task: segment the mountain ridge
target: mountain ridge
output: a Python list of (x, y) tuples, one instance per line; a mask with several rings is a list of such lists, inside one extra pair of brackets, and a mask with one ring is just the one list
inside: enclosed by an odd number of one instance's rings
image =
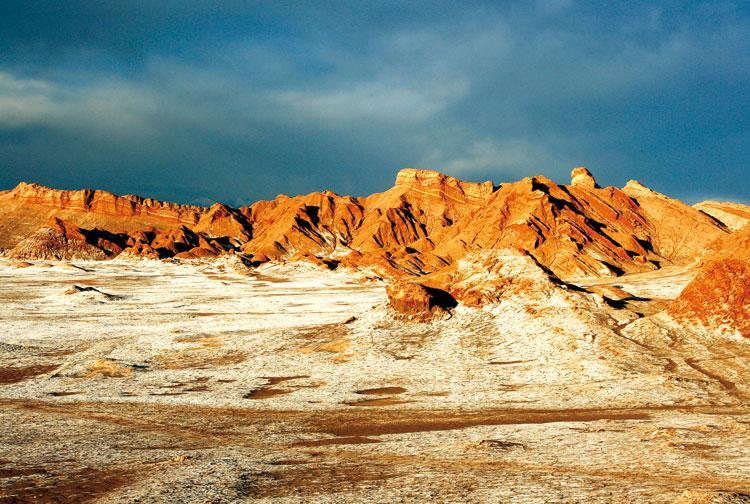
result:
[[(712, 244), (722, 243), (722, 238), (738, 231), (740, 219), (750, 214), (750, 208), (739, 204), (691, 206), (631, 180), (624, 188), (600, 187), (589, 170), (579, 166), (571, 171), (571, 184), (558, 184), (541, 174), (510, 183), (467, 182), (431, 169), (404, 168), (397, 173), (393, 187), (361, 198), (325, 191), (293, 196), (282, 195), (237, 208), (217, 202), (210, 207), (177, 204), (133, 195), (119, 196), (107, 191), (88, 189), (73, 191), (59, 190), (32, 183), (22, 183), (12, 190), (0, 192), (0, 246), (13, 256), (13, 248), (55, 218), (86, 231), (110, 232), (127, 257), (199, 257), (224, 253), (237, 254), (254, 263), (272, 261), (303, 260), (370, 270), (377, 276), (424, 276), (450, 265), (471, 252), (486, 249), (521, 249), (562, 279), (580, 276), (616, 276), (626, 273), (648, 271), (675, 264), (689, 264), (699, 259)], [(117, 256), (108, 250), (105, 257)]]

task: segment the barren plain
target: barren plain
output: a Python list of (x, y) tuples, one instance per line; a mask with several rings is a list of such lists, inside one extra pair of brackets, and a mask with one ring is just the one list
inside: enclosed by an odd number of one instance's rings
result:
[[(384, 283), (347, 270), (330, 271), (305, 263), (271, 264), (249, 269), (231, 257), (206, 261), (0, 261), (0, 502), (263, 502), (745, 502), (750, 491), (750, 347), (740, 338), (710, 338), (677, 325), (662, 309), (696, 274), (691, 268), (672, 268), (611, 278), (580, 278), (567, 288), (511, 297), (483, 308), (456, 307), (449, 315), (426, 323), (400, 320), (388, 309)], [(596, 293), (598, 289), (622, 289), (631, 295), (615, 302)]]

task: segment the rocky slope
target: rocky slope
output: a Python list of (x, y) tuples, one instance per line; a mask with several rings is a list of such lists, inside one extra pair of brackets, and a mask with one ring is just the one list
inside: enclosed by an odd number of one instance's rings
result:
[[(361, 198), (343, 196), (327, 191), (292, 197), (284, 196), (237, 209), (218, 203), (209, 208), (173, 204), (131, 196), (118, 196), (101, 190), (61, 191), (27, 183), (0, 194), (0, 248), (11, 249), (55, 217), (81, 229), (117, 236), (125, 257), (186, 258), (211, 256), (237, 252), (253, 263), (288, 260), (309, 260), (332, 267), (341, 265), (389, 277), (425, 276), (451, 267), (468, 254), (482, 250), (520, 249), (553, 274), (564, 279), (588, 276), (612, 276), (692, 263), (710, 246), (731, 235), (739, 223), (709, 215), (708, 207), (694, 208), (631, 181), (625, 188), (600, 187), (587, 168), (574, 168), (569, 185), (560, 185), (542, 175), (504, 184), (465, 182), (432, 170), (401, 169), (391, 190)], [(105, 257), (117, 255), (111, 248)]]
[(737, 203), (713, 201), (709, 200), (693, 205), (694, 208), (711, 216), (723, 223), (728, 228), (733, 231), (737, 231), (746, 226), (750, 221), (750, 206)]
[(728, 234), (729, 230), (722, 222), (682, 202), (650, 189), (631, 179), (622, 190), (639, 206), (648, 223), (651, 247), (670, 263), (681, 264), (693, 261), (704, 253), (707, 245)]
[(198, 223), (202, 214), (207, 212), (206, 208), (171, 203), (130, 195), (118, 196), (106, 191), (86, 189), (74, 191), (58, 190), (35, 184), (21, 183), (12, 190), (0, 193), (0, 248), (11, 248), (45, 224), (52, 217), (62, 219), (82, 228), (89, 229), (96, 228), (114, 233), (128, 232), (152, 228), (162, 229), (184, 225), (192, 226)]
[(27, 238), (18, 243), (7, 255), (12, 258), (20, 259), (69, 260), (73, 259), (100, 260), (116, 255), (122, 251), (122, 247), (96, 233), (82, 230), (74, 225), (53, 217), (50, 221)]
[(690, 324), (695, 323), (730, 335), (735, 334), (750, 338), (750, 262), (740, 259), (723, 259), (708, 262), (702, 267), (695, 278), (669, 307), (667, 312), (675, 318)]

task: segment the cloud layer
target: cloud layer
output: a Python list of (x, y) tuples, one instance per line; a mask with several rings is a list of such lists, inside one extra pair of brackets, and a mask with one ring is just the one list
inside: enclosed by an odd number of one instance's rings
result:
[(603, 183), (620, 185), (636, 177), (657, 189), (693, 201), (707, 196), (750, 200), (750, 188), (740, 182), (747, 173), (750, 90), (750, 15), (741, 4), (666, 2), (607, 6), (570, 0), (551, 1), (442, 3), (378, 2), (366, 7), (342, 2), (306, 2), (303, 7), (283, 3), (224, 2), (219, 10), (210, 2), (132, 2), (93, 6), (90, 1), (50, 7), (48, 2), (7, 2), (0, 9), (0, 42), (5, 49), (0, 59), (0, 187), (7, 188), (24, 179), (68, 188), (91, 186), (185, 201), (223, 200), (232, 203), (329, 188), (347, 194), (363, 194), (387, 188), (400, 166), (435, 168), (464, 178), (503, 181), (541, 172), (563, 182), (572, 166), (587, 165)]

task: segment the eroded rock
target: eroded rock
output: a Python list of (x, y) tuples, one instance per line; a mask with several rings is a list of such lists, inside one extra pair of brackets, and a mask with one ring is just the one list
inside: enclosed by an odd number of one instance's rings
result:
[(750, 339), (750, 263), (740, 259), (722, 259), (706, 263), (695, 278), (669, 307), (668, 312), (676, 319), (686, 323), (697, 323), (709, 328), (731, 333), (737, 333)]
[(425, 321), (437, 317), (442, 317), (448, 314), (448, 310), (456, 306), (456, 301), (446, 292), (439, 289), (429, 287), (414, 282), (403, 281), (390, 284), (386, 288), (390, 307), (399, 314), (413, 320)]

